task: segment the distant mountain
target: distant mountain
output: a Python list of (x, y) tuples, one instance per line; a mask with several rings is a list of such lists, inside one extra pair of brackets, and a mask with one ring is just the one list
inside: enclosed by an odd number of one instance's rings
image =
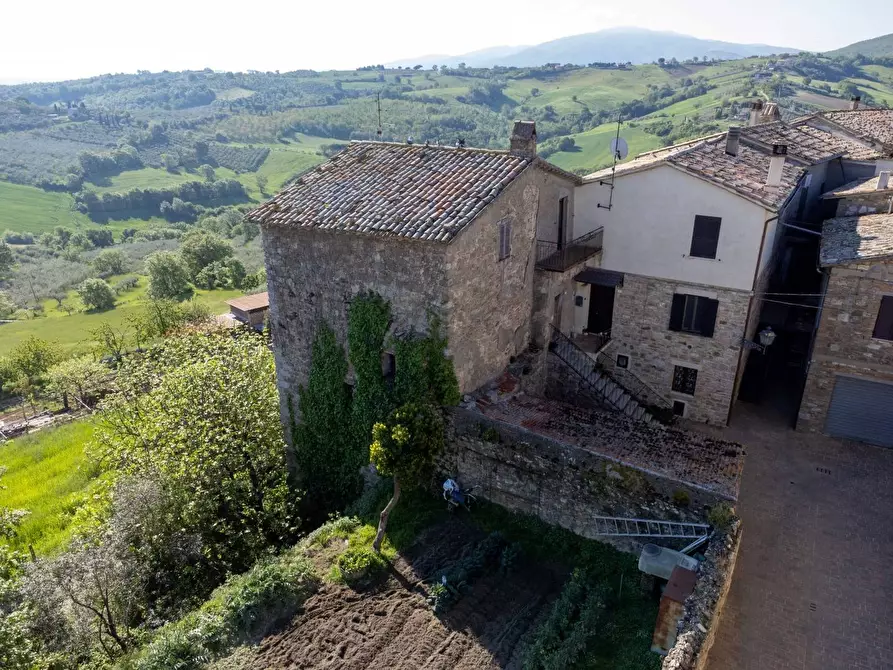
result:
[(523, 45), (521, 46), (496, 46), (478, 50), (455, 56), (440, 54), (422, 56), (412, 59), (400, 60), (385, 64), (389, 67), (412, 67), (419, 64), (426, 68), (436, 65), (440, 66), (444, 64), (454, 66), (461, 62), (465, 63), (470, 67), (491, 67), (494, 61), (509, 57), (516, 53), (531, 47)]
[(798, 53), (800, 49), (760, 44), (744, 44), (702, 39), (676, 33), (655, 31), (637, 28), (613, 28), (597, 32), (570, 36), (528, 47), (500, 46), (451, 57), (439, 56), (427, 61), (420, 59), (401, 61), (395, 64), (406, 65), (421, 64), (429, 68), (433, 63), (454, 66), (461, 62), (473, 67), (512, 66), (535, 66), (552, 62), (584, 65), (593, 62), (630, 62), (637, 64), (653, 62), (660, 58), (685, 60), (696, 56), (723, 59), (733, 59), (756, 55), (767, 55), (781, 53)]
[(828, 52), (827, 55), (833, 56), (840, 55), (851, 56), (859, 54), (871, 57), (893, 57), (893, 33), (854, 43), (850, 45)]

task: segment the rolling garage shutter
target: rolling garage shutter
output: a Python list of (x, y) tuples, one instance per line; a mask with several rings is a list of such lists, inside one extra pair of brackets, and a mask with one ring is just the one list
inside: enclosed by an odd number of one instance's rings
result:
[(847, 438), (887, 447), (893, 447), (893, 384), (882, 383), (851, 377), (837, 376), (825, 425), (825, 432), (833, 436)]

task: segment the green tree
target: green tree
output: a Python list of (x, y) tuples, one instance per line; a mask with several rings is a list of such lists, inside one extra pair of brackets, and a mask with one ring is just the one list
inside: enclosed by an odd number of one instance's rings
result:
[(188, 271), (190, 278), (194, 279), (205, 267), (216, 261), (222, 261), (232, 256), (234, 252), (231, 244), (227, 241), (212, 233), (202, 230), (197, 230), (185, 236), (182, 241), (180, 249), (180, 256)]
[(47, 371), (48, 389), (67, 404), (68, 398), (74, 398), (82, 404), (87, 404), (91, 399), (110, 388), (112, 379), (111, 371), (100, 362), (96, 361), (90, 356), (83, 356), (66, 360), (55, 365)]
[(4, 241), (0, 241), (0, 280), (10, 276), (15, 262), (15, 255), (10, 245)]
[(5, 318), (14, 313), (16, 309), (16, 305), (6, 292), (0, 291), (0, 318)]
[(168, 251), (160, 251), (152, 254), (146, 258), (145, 267), (149, 277), (148, 295), (153, 298), (168, 299), (178, 298), (189, 291), (189, 271), (179, 255)]
[(369, 457), (378, 472), (393, 479), (393, 495), (380, 515), (377, 534), (373, 542), (373, 550), (380, 552), (389, 517), (400, 498), (402, 487), (422, 484), (433, 468), (435, 460), (443, 450), (445, 441), (443, 418), (439, 409), (428, 402), (405, 404), (391, 413), (386, 422), (378, 422), (373, 426)]
[(97, 278), (89, 278), (80, 285), (77, 290), (82, 302), (88, 310), (93, 310), (97, 311), (106, 310), (113, 308), (115, 303), (115, 296), (114, 292), (105, 280)]
[(125, 273), (127, 259), (125, 255), (122, 251), (115, 249), (106, 249), (99, 253), (92, 262), (93, 267), (95, 271), (101, 274), (108, 274), (115, 275)]
[(26, 340), (15, 347), (6, 358), (6, 366), (8, 378), (13, 379), (25, 378), (33, 386), (47, 371), (61, 359), (61, 352), (57, 343), (48, 341), (32, 335)]
[(256, 174), (256, 182), (259, 190), (262, 194), (266, 194), (266, 188), (268, 184), (268, 180), (266, 176), (262, 174)]
[(209, 182), (213, 182), (216, 176), (214, 169), (211, 165), (204, 164), (198, 167), (199, 174), (201, 174), (205, 181)]
[(262, 337), (196, 333), (169, 339), (145, 356), (125, 359), (116, 379), (121, 392), (108, 400), (97, 430), (97, 448), (94, 455), (121, 475), (159, 477), (174, 500), (184, 528), (201, 538), (202, 552), (211, 570), (221, 579), (228, 572), (242, 572), (271, 546), (282, 546), (292, 540), (299, 523), (296, 513), (298, 496), (287, 484), (286, 451), (280, 419), (273, 356)]

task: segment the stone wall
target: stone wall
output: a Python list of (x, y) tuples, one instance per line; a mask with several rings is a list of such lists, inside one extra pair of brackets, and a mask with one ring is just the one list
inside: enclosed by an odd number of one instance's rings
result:
[[(531, 339), (531, 315), (533, 311), (534, 287), (535, 239), (539, 228), (545, 226), (557, 212), (559, 197), (572, 192), (569, 182), (533, 165), (511, 183), (495, 202), (453, 240), (446, 251), (448, 291), (447, 317), (449, 344), (462, 391), (470, 391), (500, 373), (513, 358), (525, 351)], [(499, 221), (511, 221), (511, 255), (499, 261)]]
[(270, 319), (284, 424), (289, 425), (287, 403), (290, 396), (297, 411), (297, 387), (305, 383), (309, 373), (312, 345), (319, 324), (325, 322), (333, 329), (340, 342), (346, 344), (348, 307), (351, 300), (362, 291), (373, 289), (390, 301), (394, 317), (393, 331), (425, 330), (429, 309), (444, 316), (447, 299), (445, 245), (429, 242), (286, 227), (263, 227), (262, 236), (270, 299)]
[(797, 429), (819, 432), (823, 429), (837, 374), (865, 377), (893, 383), (893, 341), (874, 339), (872, 335), (883, 295), (893, 295), (893, 262), (857, 263), (831, 268), (803, 397), (798, 418)]
[(705, 670), (708, 666), (709, 656), (732, 581), (741, 539), (741, 523), (736, 521), (730, 531), (717, 533), (711, 540), (700, 568), (695, 591), (685, 600), (683, 617), (678, 626), (676, 643), (662, 662), (662, 670)]
[[(602, 455), (500, 421), (496, 421), (474, 411), (457, 408), (451, 410), (446, 451), (439, 468), (442, 473), (458, 478), (464, 486), (478, 486), (481, 496), (508, 509), (534, 515), (548, 523), (560, 526), (585, 537), (595, 538), (594, 515), (706, 522), (708, 509), (719, 503), (728, 503), (726, 498), (697, 486), (626, 465)], [(635, 550), (642, 545), (639, 541), (622, 540), (616, 543), (625, 550)]]
[[(722, 425), (726, 424), (736, 382), (739, 358), (751, 296), (750, 292), (722, 289), (626, 274), (623, 286), (617, 289), (615, 297), (611, 346), (607, 351), (613, 356), (621, 352), (630, 356), (630, 371), (667, 399), (687, 402), (686, 418), (694, 421)], [(668, 330), (671, 306), (674, 293), (688, 293), (717, 299), (719, 304), (713, 338)], [(675, 364), (698, 369), (696, 389), (693, 397), (671, 391)]]
[(863, 193), (854, 194), (838, 200), (836, 214), (837, 217), (846, 217), (888, 212), (893, 196), (890, 191), (885, 191), (875, 192), (867, 191)]

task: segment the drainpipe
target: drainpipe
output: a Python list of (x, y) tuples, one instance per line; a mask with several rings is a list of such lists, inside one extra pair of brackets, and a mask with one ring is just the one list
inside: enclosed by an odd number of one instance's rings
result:
[[(739, 358), (737, 363), (735, 379), (733, 385), (733, 394), (728, 411), (726, 424), (728, 425), (731, 420), (731, 414), (737, 398), (737, 394), (740, 389), (740, 381), (743, 377), (743, 368), (744, 348), (742, 345), (739, 352)], [(768, 228), (768, 224), (780, 218), (782, 209), (779, 209), (779, 213), (765, 220), (763, 231), (752, 283), (753, 290), (755, 291), (758, 279), (760, 262), (765, 244)], [(747, 333), (747, 326), (756, 300), (756, 296), (752, 296), (748, 306), (745, 321), (745, 330), (742, 337), (746, 337)]]

